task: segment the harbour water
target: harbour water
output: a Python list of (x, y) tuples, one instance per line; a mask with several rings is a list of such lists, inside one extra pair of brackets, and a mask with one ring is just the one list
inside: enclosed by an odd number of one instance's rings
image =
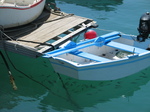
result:
[[(12, 53), (6, 51), (2, 51), (2, 52), (6, 59), (10, 69), (15, 79), (15, 82), (18, 89), (17, 90), (13, 90), (9, 80), (8, 70), (4, 61), (0, 55), (0, 76), (1, 74), (0, 83), (0, 112), (150, 112), (150, 88), (150, 67), (140, 72), (124, 78), (116, 80), (110, 81), (80, 81), (58, 74), (51, 70), (51, 65), (48, 60), (41, 57), (36, 59)], [(127, 34), (138, 35), (137, 27), (138, 27), (140, 16), (144, 13), (150, 10), (149, 5), (150, 1), (146, 0), (81, 0), (57, 0), (56, 2), (58, 7), (63, 11), (69, 13), (93, 19), (100, 25), (95, 31), (100, 35), (112, 31), (119, 31)], [(78, 40), (82, 39), (82, 34), (78, 39)]]

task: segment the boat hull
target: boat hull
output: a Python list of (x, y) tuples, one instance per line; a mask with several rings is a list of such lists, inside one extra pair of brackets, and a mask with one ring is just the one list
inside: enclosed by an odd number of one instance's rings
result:
[(30, 23), (31, 22), (37, 18), (42, 12), (45, 4), (45, 0), (40, 0), (40, 1), (34, 4), (27, 6), (11, 5), (13, 6), (1, 5), (0, 8), (0, 16), (1, 14), (0, 21), (0, 25), (1, 25), (5, 28), (9, 28), (18, 26)]
[(140, 42), (134, 40), (130, 35), (119, 35), (121, 34), (117, 32), (113, 32), (98, 37), (93, 39), (87, 40), (77, 43), (77, 44), (71, 41), (69, 41), (62, 46), (62, 48), (50, 52), (44, 53), (46, 54), (42, 57), (49, 58), (49, 59), (55, 71), (55, 72), (80, 80), (91, 80), (95, 81), (106, 80), (113, 80), (122, 78), (136, 73), (150, 66), (150, 52), (146, 49), (149, 48), (149, 40), (145, 41), (147, 42), (139, 43)]
[(74, 65), (63, 60), (58, 58), (52, 59), (54, 58), (50, 58), (50, 61), (54, 69), (57, 73), (63, 74), (68, 76), (74, 78), (81, 80), (113, 80), (121, 78), (126, 77), (133, 74), (138, 72), (148, 67), (149, 67), (150, 63), (150, 55), (148, 52), (148, 54), (140, 56), (134, 57), (127, 59), (123, 59), (121, 60), (104, 63), (91, 64), (85, 65), (78, 65), (74, 66)]

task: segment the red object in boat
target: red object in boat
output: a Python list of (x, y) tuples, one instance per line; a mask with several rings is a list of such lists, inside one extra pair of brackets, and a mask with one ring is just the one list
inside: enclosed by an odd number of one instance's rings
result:
[(89, 30), (84, 34), (84, 38), (87, 39), (92, 39), (97, 37), (97, 33), (93, 30)]

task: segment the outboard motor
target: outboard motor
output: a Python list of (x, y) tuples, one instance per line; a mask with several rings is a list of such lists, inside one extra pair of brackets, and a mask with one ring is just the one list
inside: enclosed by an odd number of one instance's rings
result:
[(145, 39), (149, 38), (150, 30), (150, 13), (148, 12), (144, 14), (143, 14), (140, 19), (139, 28), (138, 27), (139, 35), (137, 36), (137, 40), (141, 42), (145, 41)]

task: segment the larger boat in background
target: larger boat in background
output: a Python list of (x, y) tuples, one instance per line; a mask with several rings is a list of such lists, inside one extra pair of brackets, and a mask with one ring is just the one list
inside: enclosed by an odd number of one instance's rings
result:
[(0, 25), (1, 25), (5, 28), (7, 28), (14, 27), (26, 24), (31, 22), (37, 18), (42, 12), (45, 4), (45, 0), (0, 0)]

